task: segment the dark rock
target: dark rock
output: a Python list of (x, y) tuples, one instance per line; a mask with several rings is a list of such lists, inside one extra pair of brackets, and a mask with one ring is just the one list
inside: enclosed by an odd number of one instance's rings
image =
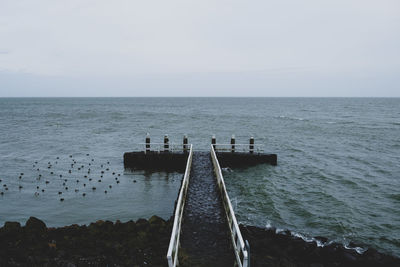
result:
[(155, 215), (154, 215), (147, 221), (151, 224), (158, 224), (160, 225), (165, 223), (165, 222), (162, 218)]
[(5, 223), (2, 229), (3, 233), (9, 234), (16, 233), (20, 232), (22, 228), (19, 222), (5, 222)]
[(350, 262), (354, 262), (358, 259), (349, 251), (345, 251), (347, 252), (344, 252), (343, 256), (345, 260)]
[[(400, 259), (392, 256), (383, 254), (373, 249), (369, 249), (363, 254), (358, 254), (355, 250), (346, 249), (342, 244), (334, 243), (321, 247), (317, 247), (316, 242), (307, 242), (299, 238), (294, 237), (286, 231), (282, 234), (277, 234), (273, 231), (252, 226), (246, 226), (240, 225), (241, 231), (244, 239), (249, 241), (251, 248), (251, 266), (314, 266), (312, 267), (336, 266), (400, 266)], [(327, 242), (326, 238), (320, 237), (316, 237), (322, 242)]]
[(283, 258), (280, 262), (280, 266), (285, 267), (296, 267), (297, 265), (293, 262), (292, 262), (288, 259)]
[(46, 225), (44, 222), (34, 217), (30, 217), (26, 223), (25, 228), (25, 229), (27, 232), (36, 233), (43, 233), (47, 230)]
[(139, 219), (136, 221), (136, 225), (139, 230), (141, 230), (147, 228), (149, 226), (149, 222), (147, 220), (143, 219)]

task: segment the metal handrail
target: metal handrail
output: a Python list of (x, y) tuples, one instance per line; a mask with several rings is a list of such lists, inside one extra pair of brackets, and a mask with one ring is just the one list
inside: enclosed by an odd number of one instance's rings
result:
[(246, 246), (242, 236), (229, 198), (220, 166), (214, 149), (213, 145), (211, 145), (211, 156), (214, 167), (214, 171), (216, 175), (217, 183), (219, 187), (224, 207), (228, 222), (229, 228), (231, 235), (233, 245), (237, 263), (239, 267), (250, 267), (249, 256), (250, 258), (249, 252)]
[[(226, 144), (222, 144), (216, 143), (218, 144), (213, 144), (213, 147), (215, 147), (215, 151), (217, 152), (232, 151), (232, 147), (236, 152), (249, 152), (250, 150), (250, 144), (230, 144), (224, 143)], [(252, 144), (253, 148), (253, 150), (251, 151), (255, 152), (260, 153), (264, 151), (263, 147), (265, 146), (262, 144)]]
[(182, 183), (175, 211), (174, 220), (167, 256), (168, 266), (170, 267), (174, 267), (178, 265), (178, 254), (181, 228), (182, 218), (185, 202), (189, 180), (190, 173), (192, 161), (192, 157), (193, 153), (192, 144), (190, 144), (190, 150), (186, 166), (186, 168)]
[(176, 151), (184, 151), (184, 147), (186, 146), (186, 149), (189, 150), (189, 144), (175, 143), (167, 143), (168, 147), (168, 149), (165, 149), (165, 143), (139, 143), (135, 144), (137, 145), (141, 148), (139, 149), (146, 152), (146, 146), (150, 145), (149, 149), (152, 151), (158, 152), (167, 151), (171, 152)]

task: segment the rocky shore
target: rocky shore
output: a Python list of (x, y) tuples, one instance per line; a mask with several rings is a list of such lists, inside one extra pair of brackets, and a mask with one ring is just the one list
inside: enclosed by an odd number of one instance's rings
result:
[[(241, 225), (240, 228), (244, 239), (249, 241), (251, 248), (251, 266), (290, 267), (331, 267), (344, 266), (355, 267), (396, 266), (400, 266), (400, 259), (389, 255), (383, 254), (371, 248), (366, 251), (362, 254), (357, 253), (354, 249), (346, 249), (342, 244), (334, 243), (322, 247), (318, 247), (316, 242), (307, 242), (300, 238), (295, 237), (288, 231), (277, 234), (275, 229), (264, 229), (252, 226), (245, 226)], [(325, 243), (327, 240), (321, 236), (316, 238)]]
[[(6, 222), (4, 227), (0, 228), (0, 266), (109, 266), (167, 266), (166, 257), (172, 226), (172, 218), (166, 221), (154, 215), (149, 220), (141, 219), (122, 223), (118, 221), (114, 223), (109, 221), (98, 221), (87, 226), (74, 225), (56, 228), (47, 228), (44, 222), (34, 217), (29, 218), (24, 227), (17, 222)], [(299, 238), (293, 237), (288, 231), (276, 234), (276, 230), (240, 225), (244, 239), (248, 240), (251, 246), (251, 266), (294, 267), (368, 266), (400, 266), (400, 259), (389, 255), (383, 254), (373, 249), (369, 249), (361, 254), (335, 243), (319, 248), (315, 242), (306, 242)], [(323, 237), (318, 238), (325, 242)]]
[(172, 226), (172, 219), (166, 221), (154, 215), (149, 220), (141, 219), (124, 223), (118, 221), (114, 223), (109, 221), (98, 221), (87, 226), (74, 225), (57, 228), (47, 228), (44, 222), (32, 216), (22, 228), (19, 222), (6, 222), (4, 227), (0, 229), (0, 266), (66, 266), (70, 267), (77, 266), (166, 266), (166, 252), (168, 247)]

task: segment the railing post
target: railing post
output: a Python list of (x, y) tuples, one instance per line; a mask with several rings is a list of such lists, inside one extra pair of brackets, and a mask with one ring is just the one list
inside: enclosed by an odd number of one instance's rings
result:
[(248, 241), (249, 240), (245, 240), (245, 245), (247, 253), (247, 267), (250, 267), (251, 263), (250, 252), (250, 245)]
[(250, 137), (249, 144), (249, 152), (252, 153), (254, 152), (254, 137)]
[(216, 136), (214, 135), (212, 135), (211, 143), (212, 143), (214, 150), (216, 150)]
[(145, 150), (146, 154), (148, 152), (150, 152), (150, 137), (149, 133), (146, 134), (145, 143)]
[(183, 140), (183, 149), (184, 153), (187, 153), (188, 149), (188, 139), (187, 135), (184, 135)]
[(232, 135), (231, 140), (231, 152), (235, 152), (235, 135)]
[(169, 139), (167, 134), (165, 134), (164, 139), (164, 151), (167, 152), (169, 151)]

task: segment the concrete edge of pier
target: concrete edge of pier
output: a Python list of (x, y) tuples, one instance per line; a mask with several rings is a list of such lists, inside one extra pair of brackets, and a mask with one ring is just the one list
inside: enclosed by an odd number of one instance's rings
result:
[[(152, 151), (148, 152), (140, 151), (128, 152), (124, 153), (124, 167), (127, 169), (153, 171), (171, 171), (184, 172), (188, 153), (182, 152), (160, 152)], [(242, 168), (254, 166), (260, 164), (264, 164), (277, 165), (277, 155), (275, 154), (254, 153), (238, 152), (216, 152), (217, 156), (220, 163), (221, 167)]]
[(252, 153), (240, 152), (216, 152), (217, 157), (221, 167), (229, 167), (233, 168), (240, 167), (247, 167), (254, 166), (260, 164), (268, 164), (276, 166), (277, 164), (277, 154)]
[(148, 152), (140, 151), (134, 152), (128, 152), (124, 153), (124, 168), (127, 169), (137, 170), (156, 171), (171, 171), (184, 172), (188, 155), (188, 153), (180, 152), (160, 152), (152, 151)]

